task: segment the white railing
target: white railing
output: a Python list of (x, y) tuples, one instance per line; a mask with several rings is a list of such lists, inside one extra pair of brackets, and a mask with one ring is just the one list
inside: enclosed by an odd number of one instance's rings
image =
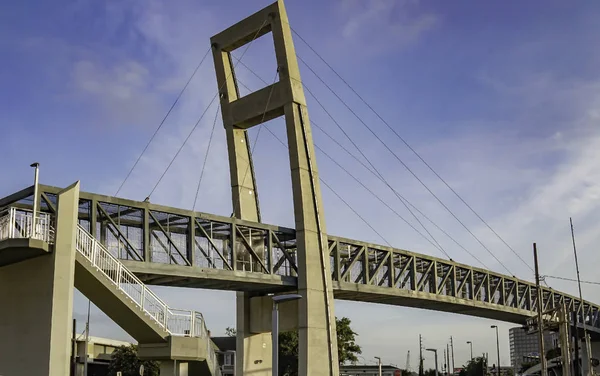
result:
[(12, 207), (0, 212), (0, 240), (12, 238), (28, 238), (41, 240), (50, 244), (54, 244), (54, 237), (55, 233), (51, 222), (52, 218), (48, 213), (38, 213), (34, 230), (33, 219), (33, 211)]
[(147, 315), (172, 336), (189, 336), (206, 338), (207, 344), (207, 362), (214, 375), (220, 375), (216, 352), (212, 349), (212, 342), (208, 333), (203, 316), (200, 312), (170, 308), (159, 298), (138, 278), (130, 271), (99, 242), (81, 226), (78, 226), (76, 245), (77, 251), (87, 259), (102, 273), (123, 293)]

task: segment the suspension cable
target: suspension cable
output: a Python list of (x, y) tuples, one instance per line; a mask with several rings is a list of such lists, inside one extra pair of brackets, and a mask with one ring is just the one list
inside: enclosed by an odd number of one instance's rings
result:
[[(478, 262), (487, 269), (489, 269), (480, 259), (467, 249), (416, 207), (407, 199), (397, 192), (394, 188), (387, 184), (389, 188), (393, 191), (398, 198), (405, 206), (408, 204), (449, 238)], [(315, 143), (315, 147), (319, 148), (322, 152), (336, 164), (350, 175), (355, 180), (359, 182), (363, 187), (369, 191), (380, 201), (391, 210), (437, 249), (443, 253), (451, 260), (453, 260), (443, 248), (433, 243), (404, 218), (365, 186), (357, 178), (344, 168), (336, 161), (332, 157), (328, 155)], [(314, 120), (311, 120), (312, 124), (324, 133), (353, 158), (358, 161), (361, 165), (381, 181), (385, 184), (386, 182), (381, 175), (376, 173), (336, 140), (314, 122)], [(268, 83), (254, 71), (244, 63), (240, 61), (240, 64), (248, 70), (266, 85)], [(242, 85), (250, 92), (250, 88), (238, 79), (238, 82)], [(417, 219), (425, 229), (429, 234), (429, 232), (417, 218)], [(340, 127), (333, 118), (331, 119)], [(412, 211), (408, 210), (416, 217)], [(356, 145), (354, 146), (359, 150), (360, 150)]]
[(117, 196), (120, 191), (123, 187), (125, 183), (128, 179), (146, 151), (159, 131), (185, 91), (210, 52), (211, 48), (209, 48), (206, 52), (180, 92), (162, 120), (156, 129), (148, 142), (129, 171), (125, 178), (113, 196)]
[[(447, 210), (488, 253), (510, 274), (514, 275), (500, 259), (469, 229), (454, 213), (416, 174), (377, 134), (372, 128), (368, 126), (344, 100), (319, 76), (305, 61), (298, 56), (299, 60), (303, 62), (308, 68), (342, 103), (373, 135), (413, 176), (443, 207)], [(304, 85), (304, 88), (315, 98), (310, 89), (303, 83), (296, 79), (299, 82)]]
[(198, 183), (196, 192), (192, 209), (192, 211), (195, 211), (197, 201), (206, 165), (210, 150), (211, 144), (213, 139), (215, 127), (216, 125), (220, 107), (218, 104), (214, 119), (210, 135), (208, 144), (203, 163)]
[[(441, 245), (421, 221), (414, 213), (406, 203), (402, 200), (380, 172), (366, 155), (343, 128), (326, 108), (323, 104), (305, 84), (304, 87), (338, 128), (339, 128), (346, 137), (358, 151), (372, 168), (374, 172), (378, 175), (380, 179), (398, 198), (406, 208), (409, 212), (417, 221), (438, 246), (441, 251), (450, 259), (451, 258), (444, 249)], [(297, 82), (301, 82), (297, 80)]]
[[(340, 168), (344, 171), (366, 190), (402, 220), (433, 246), (434, 247), (442, 252), (445, 252), (435, 244), (427, 237), (417, 229), (400, 214), (395, 210), (380, 197), (370, 189), (355, 176), (349, 170), (345, 168), (338, 162), (315, 143), (315, 148), (321, 152)], [(284, 147), (288, 148), (283, 141), (267, 127), (267, 131), (273, 135)], [(248, 91), (252, 91), (249, 87), (238, 79), (238, 83), (245, 87)], [(351, 206), (350, 209), (354, 212), (364, 221), (365, 221)], [(335, 192), (334, 193), (344, 202), (345, 200)], [(374, 230), (384, 241), (385, 239), (378, 232)], [(478, 260), (483, 266), (487, 268), (482, 262)], [(311, 120), (311, 124), (315, 125), (314, 121)], [(451, 260), (452, 260), (447, 254), (445, 255)], [(332, 189), (329, 185), (328, 189)], [(348, 206), (350, 205), (346, 202), (345, 202)]]
[[(241, 182), (243, 185), (247, 175), (251, 167), (251, 161), (262, 129), (264, 124), (263, 124), (271, 99), (275, 83), (279, 74), (279, 69), (277, 69), (273, 79), (273, 83), (271, 85), (265, 106), (258, 129), (257, 134), (252, 146), (249, 151), (250, 155), (249, 156), (248, 164)], [(258, 195), (257, 187), (253, 187), (254, 195)], [(233, 207), (233, 215), (235, 215), (236, 210), (240, 208)], [(238, 84), (240, 79), (237, 79)], [(258, 202), (257, 204), (257, 211), (258, 209)], [(245, 84), (244, 87), (248, 88)], [(236, 202), (239, 203), (239, 200)], [(240, 60), (237, 61), (240, 62)]]
[[(320, 182), (324, 185), (337, 197), (356, 215), (376, 234), (389, 246), (392, 247), (392, 245), (387, 241), (385, 237), (378, 232), (366, 219), (362, 216), (332, 187), (321, 177), (319, 177)], [(272, 131), (268, 127), (264, 127), (284, 148), (289, 149), (289, 147)]]
[[(194, 131), (197, 127), (204, 116), (212, 104), (219, 95), (220, 92), (227, 82), (235, 70), (237, 62), (233, 67), (233, 68), (224, 81), (218, 88), (217, 92), (213, 97), (208, 105), (205, 109), (200, 117), (173, 158), (159, 179), (146, 199), (146, 200), (150, 200), (149, 199), (162, 180), (174, 161), (177, 157)], [(256, 39), (258, 35), (267, 22), (266, 18), (254, 35), (251, 41), (247, 45), (238, 61), (241, 61)]]
[[(425, 164), (427, 168), (435, 174), (443, 183), (446, 187), (450, 189), (457, 198), (474, 214), (475, 214), (482, 223), (506, 246), (513, 252), (532, 272), (533, 269), (497, 232), (468, 204), (459, 193), (449, 185), (446, 180), (441, 177), (430, 164), (426, 162), (422, 156), (384, 119), (334, 68), (290, 25), (289, 25), (292, 31), (339, 79), (378, 117), (409, 149), (413, 153)], [(299, 59), (301, 58), (297, 55)]]
[[(406, 198), (396, 191), (400, 199), (405, 201), (409, 206), (422, 216), (430, 223), (440, 231), (468, 254), (481, 264), (484, 268), (489, 269), (481, 260), (466, 248), (453, 237), (449, 233), (443, 229), (435, 222), (428, 216)], [(380, 179), (380, 177), (374, 172), (362, 161), (348, 150), (349, 149), (342, 145), (313, 120), (311, 120), (312, 125), (323, 133), (339, 146), (343, 150), (350, 156), (358, 162), (364, 168), (377, 178)], [(415, 231), (419, 232), (415, 228), (411, 225)], [(337, 162), (333, 161), (337, 164)]]

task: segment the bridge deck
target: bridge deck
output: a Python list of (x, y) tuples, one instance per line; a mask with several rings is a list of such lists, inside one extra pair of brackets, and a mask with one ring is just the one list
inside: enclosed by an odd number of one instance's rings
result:
[[(295, 230), (281, 227), (114, 197), (80, 192), (79, 223), (88, 230), (147, 284), (255, 292), (261, 294), (295, 289), (296, 284), (296, 245)], [(537, 304), (537, 290), (532, 282), (451, 261), (398, 249), (328, 235), (330, 258), (335, 297), (341, 299), (407, 306), (459, 313), (519, 323), (536, 314)], [(544, 287), (541, 292), (544, 312), (565, 305), (569, 310), (578, 312), (579, 324), (585, 323), (593, 330), (600, 334), (600, 306), (586, 301), (582, 305), (579, 298)], [(31, 209), (33, 201), (33, 186), (0, 200), (0, 209), (7, 206)], [(51, 214), (56, 210), (56, 195), (61, 188), (41, 185), (40, 190), (40, 209)]]

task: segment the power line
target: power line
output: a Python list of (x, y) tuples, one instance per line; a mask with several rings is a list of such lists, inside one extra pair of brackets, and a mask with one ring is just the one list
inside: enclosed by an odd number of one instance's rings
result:
[(427, 163), (417, 151), (413, 148), (410, 145), (388, 122), (384, 120), (382, 116), (346, 81), (324, 58), (290, 25), (290, 28), (309, 48), (329, 69), (333, 71), (336, 76), (372, 111), (410, 150), (443, 182), (445, 186), (451, 190), (467, 207), (472, 212), (479, 218), (494, 235), (500, 239), (502, 243), (508, 247), (532, 272), (533, 269), (509, 244), (480, 216), (446, 181), (435, 171), (431, 165)]
[[(227, 81), (231, 76), (235, 70), (237, 63), (236, 63), (231, 71), (222, 84), (218, 88), (217, 93), (213, 97), (194, 126), (173, 158), (170, 162), (167, 167), (146, 199), (149, 199), (152, 194), (158, 186), (171, 166), (174, 161), (177, 157), (187, 142), (214, 101), (219, 95), (222, 88), (226, 85)], [(258, 35), (266, 23), (268, 19), (265, 19), (259, 29), (257, 30), (252, 39), (244, 50), (238, 62), (242, 60), (246, 53), (252, 45), (256, 39)]]
[[(574, 282), (578, 282), (577, 279), (562, 277), (545, 275), (541, 277), (544, 278), (549, 278), (554, 279), (567, 281)], [(590, 281), (583, 281), (583, 280), (579, 282), (586, 284), (599, 285), (600, 285), (600, 282)]]
[(212, 141), (213, 140), (214, 132), (217, 121), (220, 106), (217, 106), (217, 109), (215, 113), (215, 117), (213, 123), (209, 140), (202, 167), (200, 176), (194, 201), (192, 210), (194, 211), (195, 209), (198, 196), (206, 165), (209, 154)]
[(193, 78), (208, 55), (211, 49), (209, 48), (200, 61), (187, 81), (183, 88), (180, 92), (155, 131), (134, 164), (131, 168), (123, 181), (113, 196), (117, 196), (120, 191), (131, 174), (141, 159), (141, 158), (148, 148), (170, 114), (187, 88)]
[[(340, 101), (373, 135), (413, 176), (450, 214), (454, 217), (485, 250), (510, 274), (514, 274), (496, 256), (455, 214), (441, 200), (410, 168), (377, 134), (373, 129), (366, 124), (356, 113), (311, 67), (299, 56), (297, 56), (300, 61), (304, 63), (307, 67)], [(304, 85), (305, 89), (314, 97), (307, 85), (297, 80), (299, 82)]]

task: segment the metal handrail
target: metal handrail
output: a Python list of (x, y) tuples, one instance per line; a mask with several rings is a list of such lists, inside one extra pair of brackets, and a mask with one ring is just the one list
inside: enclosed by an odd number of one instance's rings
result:
[(11, 238), (38, 239), (53, 245), (55, 233), (52, 224), (52, 217), (47, 213), (37, 213), (34, 230), (33, 211), (11, 207), (0, 212), (0, 241)]
[(99, 242), (79, 224), (77, 233), (76, 246), (77, 250), (101, 272), (122, 292), (126, 295), (161, 327), (172, 335), (185, 336), (196, 336), (201, 337), (206, 336), (207, 332), (201, 313), (189, 310), (172, 309), (155, 294), (137, 277), (130, 271)]
[(219, 375), (217, 356), (212, 346), (211, 341), (203, 316), (200, 312), (189, 310), (172, 309), (155, 294), (137, 277), (130, 271), (99, 242), (79, 224), (76, 239), (76, 249), (115, 285), (119, 290), (125, 294), (154, 321), (171, 335), (176, 336), (189, 336), (207, 338), (207, 360), (210, 368)]
[[(190, 310), (182, 310), (171, 308), (154, 293), (137, 277), (130, 271), (82, 226), (78, 224), (76, 236), (76, 250), (81, 254), (99, 271), (106, 277), (139, 308), (157, 324), (172, 336), (188, 336), (206, 338), (207, 344), (207, 362), (214, 375), (220, 375), (216, 352), (214, 351), (202, 313)], [(36, 220), (35, 232), (33, 226), (33, 211), (13, 207), (0, 211), (0, 241), (11, 238), (29, 238), (42, 240), (53, 245), (55, 233), (52, 223), (52, 216), (47, 213), (39, 213)]]

